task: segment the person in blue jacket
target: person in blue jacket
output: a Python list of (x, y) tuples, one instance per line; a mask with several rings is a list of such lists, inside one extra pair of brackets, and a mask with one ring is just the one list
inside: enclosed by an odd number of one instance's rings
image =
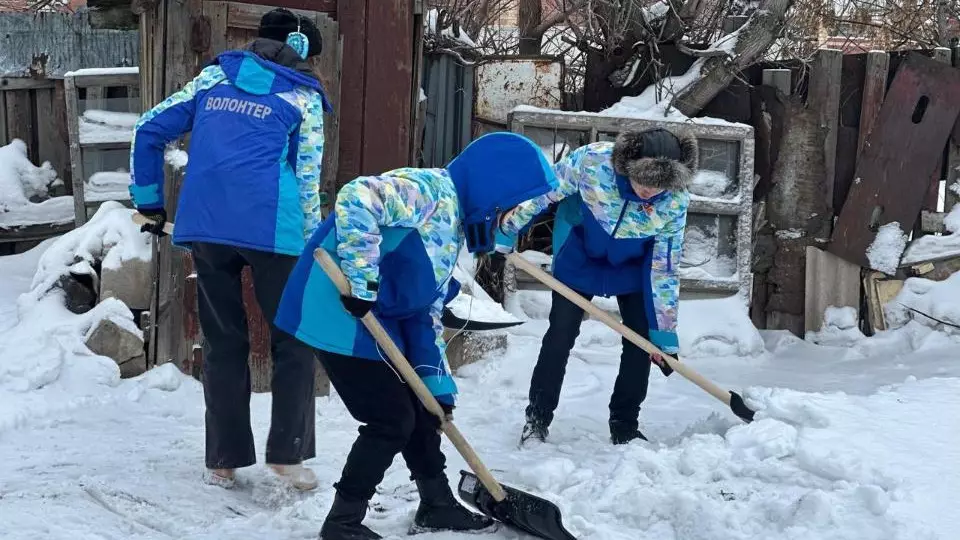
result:
[[(228, 487), (235, 479), (235, 470), (257, 462), (249, 416), (250, 384), (247, 317), (242, 298), (241, 273), (245, 265), (251, 267), (257, 302), (268, 321), (273, 320), (287, 279), (308, 238), (321, 221), (319, 188), (323, 145), (323, 113), (331, 111), (322, 87), (306, 59), (321, 53), (321, 35), (313, 23), (281, 8), (264, 14), (258, 30), (259, 37), (242, 50), (225, 51), (180, 90), (143, 115), (135, 127), (131, 160), (131, 197), (138, 211), (154, 221), (142, 229), (161, 236), (166, 221), (163, 166), (165, 145), (191, 131), (188, 163), (178, 203), (173, 243), (191, 249), (197, 274), (199, 318), (204, 337), (203, 381), (206, 407), (206, 462), (209, 480)], [(310, 347), (271, 324), (272, 386), (272, 415), (265, 460), (273, 471), (298, 489), (313, 489), (317, 483), (315, 475), (301, 463), (315, 456), (314, 427), (314, 393), (315, 355)]]
[[(475, 140), (445, 168), (429, 169), (402, 168), (374, 176), (360, 176), (340, 189), (333, 212), (312, 236), (286, 287), (276, 321), (278, 326), (319, 350), (319, 359), (350, 414), (362, 424), (336, 487), (337, 494), (319, 535), (323, 540), (360, 540), (381, 538), (362, 524), (369, 502), (396, 454), (402, 454), (422, 499), (414, 519), (415, 528), (433, 530), (472, 530), (486, 528), (491, 521), (470, 512), (453, 497), (445, 472), (445, 458), (440, 448), (439, 419), (428, 412), (395, 371), (359, 319), (369, 312), (375, 314), (445, 411), (451, 415), (458, 390), (446, 362), (441, 315), (444, 304), (456, 295), (458, 285), (451, 277), (462, 247), (473, 253), (492, 252), (499, 215), (521, 202), (544, 194), (557, 187), (555, 175), (538, 147), (525, 137), (511, 133), (492, 133)], [(350, 284), (350, 294), (342, 297), (313, 257), (315, 248), (323, 248), (337, 261)]]
[[(622, 132), (614, 142), (596, 142), (574, 150), (554, 165), (560, 188), (541, 197), (521, 204), (502, 220), (500, 241), (508, 252), (515, 236), (539, 215), (558, 202), (553, 233), (553, 273), (556, 278), (588, 299), (594, 296), (615, 296), (625, 325), (647, 338), (668, 355), (679, 352), (676, 330), (679, 299), (678, 271), (689, 202), (687, 184), (698, 167), (698, 146), (695, 138), (663, 129)], [(558, 403), (568, 358), (579, 332), (585, 311), (554, 291), (548, 327), (532, 377), (521, 444), (532, 439), (544, 441)], [(647, 391), (651, 359), (669, 376), (670, 371), (661, 358), (653, 358), (624, 337), (620, 367), (610, 402), (609, 428), (613, 444), (623, 444), (639, 438), (646, 439), (639, 429), (639, 411)]]

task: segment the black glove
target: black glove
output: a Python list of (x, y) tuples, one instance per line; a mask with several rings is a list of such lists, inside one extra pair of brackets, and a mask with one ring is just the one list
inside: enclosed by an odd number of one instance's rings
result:
[[(453, 411), (455, 407), (454, 405), (450, 405), (443, 402), (437, 401), (443, 411), (445, 417), (447, 421), (453, 421)], [(429, 417), (432, 425), (439, 434), (442, 431), (440, 418), (433, 414), (428, 412)]]
[(141, 232), (148, 232), (155, 235), (160, 238), (168, 235), (164, 232), (163, 228), (167, 221), (167, 215), (164, 209), (160, 208), (161, 209), (147, 210), (138, 210), (141, 215), (153, 222), (141, 226)]
[(653, 355), (651, 355), (651, 362), (658, 366), (662, 372), (665, 377), (669, 377), (674, 371), (667, 363), (666, 361), (661, 358), (659, 362), (653, 359)]
[(358, 319), (366, 315), (373, 307), (376, 302), (345, 295), (341, 295), (341, 301), (346, 311)]

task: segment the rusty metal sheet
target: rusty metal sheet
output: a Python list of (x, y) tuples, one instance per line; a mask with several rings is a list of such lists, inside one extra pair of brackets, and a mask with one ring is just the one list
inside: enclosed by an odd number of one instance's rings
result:
[(499, 58), (476, 66), (475, 74), (476, 101), (474, 110), (477, 117), (483, 120), (506, 124), (509, 112), (519, 104), (548, 109), (561, 109), (561, 62), (553, 58)]
[(931, 175), (936, 167), (960, 110), (960, 70), (914, 53), (901, 64), (879, 113), (875, 126), (868, 137), (857, 167), (854, 181), (835, 227), (828, 250), (838, 256), (865, 267), (870, 267), (865, 252), (875, 239), (878, 226), (898, 221), (903, 231), (910, 231), (919, 217)]

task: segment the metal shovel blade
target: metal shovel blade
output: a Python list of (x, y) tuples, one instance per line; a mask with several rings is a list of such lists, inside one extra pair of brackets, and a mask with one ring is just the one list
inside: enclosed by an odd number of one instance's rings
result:
[(505, 524), (534, 536), (548, 540), (578, 540), (563, 527), (561, 511), (556, 505), (547, 500), (503, 484), (501, 486), (507, 494), (507, 498), (498, 503), (474, 474), (467, 471), (461, 471), (461, 478), (458, 488), (460, 498), (484, 514)]
[(445, 329), (468, 331), (474, 332), (499, 330), (512, 327), (522, 325), (524, 321), (506, 322), (494, 322), (470, 320), (461, 318), (454, 314), (450, 309), (445, 307), (442, 313), (441, 322)]

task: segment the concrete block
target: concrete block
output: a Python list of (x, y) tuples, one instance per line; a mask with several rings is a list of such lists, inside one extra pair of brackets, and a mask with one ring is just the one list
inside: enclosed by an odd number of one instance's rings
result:
[(94, 353), (113, 359), (118, 365), (122, 365), (143, 354), (144, 343), (141, 337), (123, 328), (116, 323), (108, 319), (102, 319), (86, 341), (86, 346)]
[(145, 310), (150, 308), (150, 299), (152, 287), (151, 271), (152, 267), (151, 261), (145, 261), (138, 259), (132, 259), (123, 262), (121, 266), (115, 269), (103, 268), (101, 272), (100, 285), (100, 300), (112, 297), (119, 299), (132, 310)]

